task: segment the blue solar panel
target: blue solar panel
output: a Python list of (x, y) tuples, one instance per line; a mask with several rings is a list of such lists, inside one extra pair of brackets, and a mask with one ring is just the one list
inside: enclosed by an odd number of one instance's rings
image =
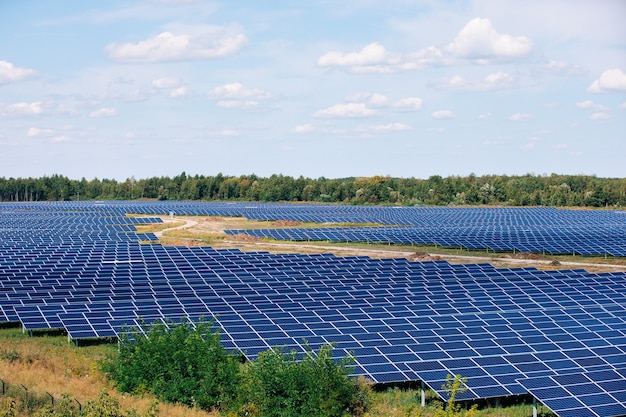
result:
[[(338, 354), (354, 350), (358, 361), (354, 372), (381, 383), (422, 380), (444, 397), (441, 386), (447, 374), (458, 372), (469, 378), (466, 398), (485, 398), (526, 393), (555, 386), (581, 393), (578, 406), (604, 417), (618, 409), (605, 402), (608, 395), (616, 401), (624, 401), (620, 383), (625, 383), (626, 343), (626, 273), (594, 274), (582, 270), (546, 272), (530, 268), (497, 269), (489, 265), (453, 265), (443, 261), (419, 263), (402, 259), (376, 260), (365, 257), (337, 257), (333, 255), (278, 255), (206, 248), (168, 248), (157, 244), (139, 245), (127, 226), (141, 221), (125, 221), (124, 211), (155, 212), (173, 207), (191, 212), (258, 215), (253, 209), (242, 213), (240, 205), (116, 203), (96, 208), (91, 202), (42, 205), (24, 203), (28, 210), (13, 219), (27, 232), (13, 236), (1, 227), (6, 216), (0, 217), (0, 320), (21, 321), (26, 329), (65, 328), (73, 339), (120, 335), (125, 327), (155, 320), (195, 320), (216, 315), (226, 348), (244, 351), (251, 360), (270, 346), (283, 346), (302, 351), (305, 338), (313, 348), (335, 341)], [(335, 215), (329, 207), (260, 205), (261, 217), (292, 216), (330, 220)], [(541, 210), (521, 211), (485, 211), (491, 216), (532, 214), (546, 231), (554, 215), (562, 228), (568, 222), (580, 226), (578, 214)], [(454, 212), (480, 222), (481, 210), (400, 210), (417, 221), (422, 214), (438, 220)], [(340, 208), (344, 220), (382, 222), (378, 208)], [(394, 226), (379, 229), (386, 241), (401, 242), (415, 238)], [(538, 391), (548, 404), (567, 405), (568, 398), (549, 396), (549, 391)], [(358, 239), (375, 239), (370, 230), (345, 230)], [(569, 383), (573, 375), (596, 375), (586, 382)], [(547, 244), (536, 229), (532, 242)], [(468, 236), (482, 237), (479, 229), (468, 229)], [(559, 233), (560, 241), (577, 242)], [(571, 407), (562, 409), (565, 414), (577, 412)], [(431, 242), (451, 237), (439, 234)], [(477, 242), (459, 242), (467, 247)], [(0, 213), (6, 206), (17, 207), (0, 203)]]

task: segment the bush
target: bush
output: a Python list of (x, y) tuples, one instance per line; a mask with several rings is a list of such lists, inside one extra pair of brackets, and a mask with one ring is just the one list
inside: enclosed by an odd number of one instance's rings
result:
[(369, 398), (369, 387), (358, 380), (348, 378), (353, 359), (348, 356), (337, 362), (332, 356), (332, 346), (326, 344), (316, 353), (309, 349), (300, 359), (295, 352), (287, 353), (277, 348), (260, 353), (258, 360), (247, 364), (243, 372), (243, 382), (240, 388), (240, 402), (239, 415), (254, 415), (266, 417), (283, 417), (310, 416), (329, 417), (364, 414)]
[(136, 329), (130, 332), (130, 336), (120, 337), (119, 354), (103, 363), (103, 369), (121, 391), (132, 393), (150, 392), (163, 401), (183, 404), (208, 410), (225, 407), (235, 396), (239, 375), (239, 359), (229, 354), (221, 344), (219, 333), (213, 329), (214, 321), (197, 323), (194, 328), (188, 321), (177, 324), (160, 322), (142, 327), (143, 333)]

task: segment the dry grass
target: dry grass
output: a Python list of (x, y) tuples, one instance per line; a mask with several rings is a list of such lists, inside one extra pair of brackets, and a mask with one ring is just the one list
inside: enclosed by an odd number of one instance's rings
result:
[[(144, 413), (155, 399), (150, 396), (139, 397), (119, 394), (107, 381), (99, 369), (99, 362), (116, 351), (116, 345), (107, 344), (79, 347), (69, 343), (65, 336), (41, 336), (29, 337), (23, 334), (20, 329), (0, 329), (0, 378), (10, 385), (23, 385), (28, 388), (29, 392), (41, 394), (49, 393), (58, 399), (64, 394), (68, 394), (84, 405), (89, 400), (93, 400), (104, 390), (119, 400), (123, 409), (135, 408), (139, 413)], [(219, 416), (217, 413), (207, 413), (200, 410), (193, 410), (182, 406), (159, 404), (160, 415), (176, 417), (188, 416), (197, 417)]]

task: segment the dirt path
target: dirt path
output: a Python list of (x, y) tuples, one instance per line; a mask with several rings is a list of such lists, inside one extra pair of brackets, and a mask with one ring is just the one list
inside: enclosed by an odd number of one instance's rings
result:
[[(418, 253), (408, 250), (398, 250), (391, 246), (383, 249), (379, 246), (375, 248), (365, 248), (361, 245), (355, 246), (330, 245), (323, 242), (309, 242), (305, 243), (289, 242), (274, 242), (256, 238), (227, 235), (224, 230), (243, 229), (252, 227), (259, 228), (275, 227), (271, 222), (253, 222), (243, 218), (223, 217), (205, 217), (183, 216), (174, 218), (162, 217), (164, 223), (179, 222), (183, 220), (184, 224), (167, 228), (154, 233), (161, 241), (166, 231), (186, 229), (189, 233), (188, 239), (190, 243), (198, 244), (198, 236), (209, 234), (220, 238), (206, 244), (216, 248), (236, 248), (246, 251), (265, 251), (279, 253), (293, 252), (302, 253), (332, 253), (339, 256), (368, 256), (378, 258), (385, 257), (406, 258), (410, 260), (424, 261), (441, 259), (454, 263), (489, 263), (498, 267), (536, 267), (542, 269), (585, 269), (591, 272), (614, 271), (626, 271), (626, 264), (599, 263), (580, 261), (560, 261), (556, 264), (552, 264), (552, 259), (518, 259), (510, 257), (448, 254), (436, 253)], [(168, 244), (167, 239), (163, 239), (163, 244)]]

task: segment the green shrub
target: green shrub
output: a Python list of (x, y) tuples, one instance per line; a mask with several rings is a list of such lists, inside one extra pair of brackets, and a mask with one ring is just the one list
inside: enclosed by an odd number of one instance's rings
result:
[(195, 327), (185, 321), (178, 324), (158, 322), (142, 328), (143, 332), (133, 328), (128, 337), (120, 337), (119, 354), (105, 361), (103, 369), (115, 383), (120, 391), (132, 393), (151, 392), (161, 400), (173, 403), (179, 403), (208, 410), (225, 407), (235, 396), (239, 375), (239, 365), (238, 358), (229, 354), (221, 344), (219, 332), (215, 331), (213, 327), (214, 321), (197, 323)]
[(316, 353), (309, 349), (300, 359), (296, 352), (285, 353), (282, 349), (275, 348), (261, 353), (256, 361), (250, 362), (244, 368), (244, 374), (239, 396), (240, 402), (239, 415), (253, 415), (267, 417), (285, 417), (308, 416), (330, 417), (352, 415), (362, 415), (366, 410), (369, 397), (368, 386), (358, 380), (349, 378), (353, 359), (348, 356), (337, 362), (332, 356), (332, 346), (326, 344)]

